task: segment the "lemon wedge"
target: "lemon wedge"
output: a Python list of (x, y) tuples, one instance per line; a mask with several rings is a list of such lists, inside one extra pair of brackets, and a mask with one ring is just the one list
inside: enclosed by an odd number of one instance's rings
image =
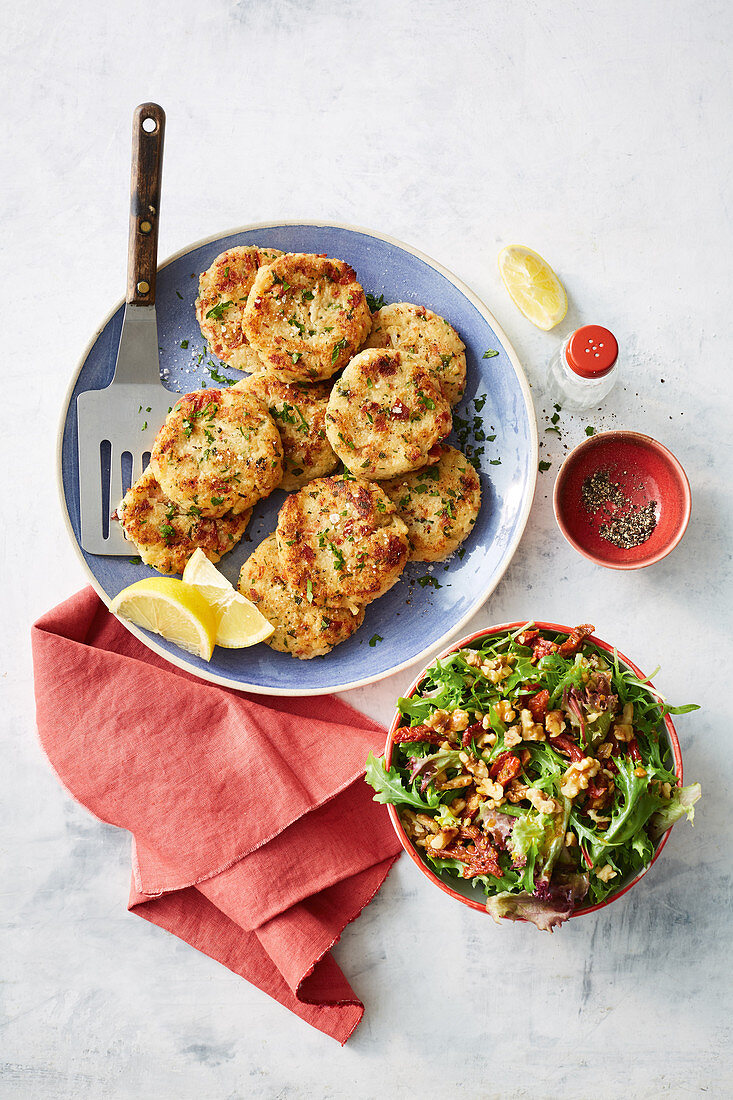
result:
[(202, 594), (194, 587), (177, 579), (166, 577), (150, 577), (137, 582), (122, 590), (110, 604), (110, 611), (140, 627), (160, 635), (187, 651), (207, 661), (211, 659), (217, 633), (217, 615)]
[(568, 306), (567, 297), (564, 287), (549, 264), (536, 252), (526, 247), (513, 245), (503, 248), (498, 257), (499, 270), (505, 286), (514, 303), (531, 322), (544, 331), (551, 329), (565, 318)]
[(192, 586), (202, 595), (214, 612), (217, 624), (216, 644), (226, 648), (245, 648), (263, 641), (273, 633), (274, 628), (253, 603), (240, 594), (198, 547), (184, 568), (183, 583)]

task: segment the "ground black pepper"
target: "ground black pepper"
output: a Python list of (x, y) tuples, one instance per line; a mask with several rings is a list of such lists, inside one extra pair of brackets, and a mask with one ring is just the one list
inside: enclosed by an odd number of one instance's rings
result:
[(587, 512), (595, 517), (600, 512), (602, 517), (608, 517), (607, 521), (602, 523), (598, 532), (600, 537), (619, 548), (628, 549), (642, 544), (648, 540), (657, 525), (656, 513), (657, 501), (649, 501), (643, 505), (635, 504), (617, 481), (612, 480), (611, 470), (607, 468), (598, 470), (584, 479), (581, 489), (582, 499)]

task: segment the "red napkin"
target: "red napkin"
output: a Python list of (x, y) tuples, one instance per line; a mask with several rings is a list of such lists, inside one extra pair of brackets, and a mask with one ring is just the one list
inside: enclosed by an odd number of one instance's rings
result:
[(110, 614), (90, 587), (44, 615), (32, 630), (38, 729), (43, 746), (58, 776), (73, 796), (102, 820), (132, 832), (132, 884), (128, 908), (179, 937), (247, 979), (316, 1028), (344, 1043), (361, 1019), (364, 1009), (329, 952), (342, 932), (379, 890), (400, 848), (384, 809), (375, 804), (362, 777), (366, 755), (384, 742), (383, 728), (334, 697), (276, 698), (248, 695), (202, 682), (149, 651)]

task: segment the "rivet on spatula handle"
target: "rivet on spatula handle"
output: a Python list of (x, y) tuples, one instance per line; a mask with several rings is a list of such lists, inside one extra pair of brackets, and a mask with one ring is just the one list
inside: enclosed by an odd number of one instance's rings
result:
[(165, 112), (157, 103), (143, 103), (135, 109), (133, 120), (131, 194), (126, 301), (135, 305), (152, 305), (155, 301), (158, 234), (161, 187), (162, 159), (165, 126)]

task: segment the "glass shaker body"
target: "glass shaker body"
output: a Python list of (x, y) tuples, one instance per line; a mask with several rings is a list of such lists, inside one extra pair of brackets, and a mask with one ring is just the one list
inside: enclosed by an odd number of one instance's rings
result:
[(616, 383), (618, 346), (612, 332), (599, 326), (587, 325), (577, 330), (568, 337), (550, 359), (547, 369), (546, 388), (553, 402), (568, 411), (579, 411), (596, 406), (606, 397)]

